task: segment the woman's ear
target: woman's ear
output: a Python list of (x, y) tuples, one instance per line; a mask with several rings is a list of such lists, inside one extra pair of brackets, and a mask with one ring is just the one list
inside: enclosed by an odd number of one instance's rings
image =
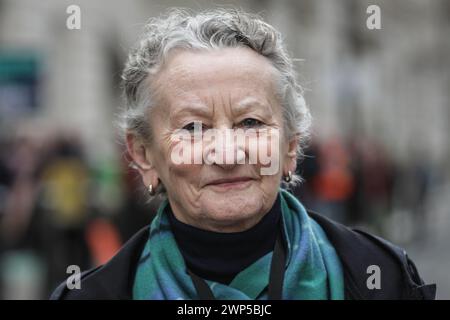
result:
[(290, 170), (293, 174), (295, 172), (297, 164), (297, 152), (299, 143), (299, 139), (298, 135), (294, 135), (290, 140), (288, 144), (288, 147), (285, 158), (283, 170), (283, 175), (287, 174)]
[(133, 166), (140, 174), (142, 178), (144, 184), (147, 188), (151, 184), (154, 190), (157, 186), (158, 182), (158, 175), (155, 167), (152, 163), (150, 156), (150, 151), (148, 146), (139, 138), (134, 134), (130, 132), (127, 132), (126, 137), (126, 144), (127, 150), (133, 162)]

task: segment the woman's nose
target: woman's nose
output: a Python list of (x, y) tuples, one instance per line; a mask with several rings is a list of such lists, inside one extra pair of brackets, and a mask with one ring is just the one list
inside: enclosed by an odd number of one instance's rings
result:
[(246, 155), (244, 150), (244, 146), (239, 145), (236, 138), (233, 130), (229, 128), (224, 128), (220, 129), (215, 129), (215, 134), (214, 141), (210, 147), (207, 153), (207, 160), (206, 158), (208, 164), (215, 164), (225, 169), (230, 169), (239, 164), (244, 164), (245, 162)]

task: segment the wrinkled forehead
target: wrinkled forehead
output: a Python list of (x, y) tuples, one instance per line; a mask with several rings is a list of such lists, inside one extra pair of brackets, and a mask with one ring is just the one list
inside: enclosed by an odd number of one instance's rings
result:
[(153, 90), (157, 95), (166, 100), (173, 100), (177, 98), (198, 97), (198, 96), (207, 97), (211, 95), (232, 95), (231, 99), (239, 99), (252, 97), (256, 99), (275, 100), (276, 82), (278, 78), (278, 72), (273, 66), (268, 59), (247, 48), (227, 48), (214, 50), (190, 51), (184, 50), (173, 53), (167, 60), (164, 66), (156, 76), (153, 86)]

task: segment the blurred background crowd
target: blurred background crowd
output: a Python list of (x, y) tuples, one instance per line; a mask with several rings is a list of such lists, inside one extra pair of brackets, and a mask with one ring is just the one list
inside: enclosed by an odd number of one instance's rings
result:
[[(343, 223), (372, 231), (406, 248), (427, 282), (438, 282), (438, 298), (450, 299), (450, 192), (450, 41), (450, 1), (388, 0), (254, 0), (213, 2), (194, 0), (65, 1), (0, 0), (0, 299), (45, 299), (56, 285), (68, 276), (65, 269), (71, 264), (86, 269), (106, 262), (133, 233), (150, 222), (157, 203), (146, 204), (143, 187), (139, 178), (129, 168), (123, 146), (118, 140), (114, 120), (122, 103), (120, 95), (120, 73), (129, 48), (135, 41), (145, 21), (175, 5), (198, 10), (221, 5), (237, 5), (246, 10), (260, 14), (284, 34), (291, 54), (299, 60), (295, 63), (314, 118), (314, 135), (298, 170), (305, 181), (294, 193), (308, 207)], [(81, 30), (66, 29), (66, 7), (75, 3), (81, 7)], [(372, 3), (381, 8), (381, 31), (366, 28), (367, 8)]]

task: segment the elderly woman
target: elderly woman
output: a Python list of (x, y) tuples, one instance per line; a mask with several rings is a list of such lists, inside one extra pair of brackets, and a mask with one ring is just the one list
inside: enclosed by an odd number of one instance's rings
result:
[(53, 294), (54, 299), (377, 299), (428, 299), (434, 297), (435, 285), (424, 285), (414, 265), (403, 250), (377, 237), (345, 227), (307, 210), (297, 199), (282, 187), (296, 184), (300, 179), (294, 173), (308, 134), (311, 118), (300, 87), (296, 82), (291, 59), (287, 53), (280, 34), (271, 26), (255, 16), (234, 10), (216, 10), (193, 14), (173, 9), (167, 15), (150, 20), (139, 43), (129, 56), (123, 74), (126, 107), (123, 120), (126, 144), (134, 168), (138, 170), (150, 197), (160, 196), (163, 200), (151, 225), (138, 232), (107, 264), (83, 273), (79, 289), (70, 290), (64, 281)]

